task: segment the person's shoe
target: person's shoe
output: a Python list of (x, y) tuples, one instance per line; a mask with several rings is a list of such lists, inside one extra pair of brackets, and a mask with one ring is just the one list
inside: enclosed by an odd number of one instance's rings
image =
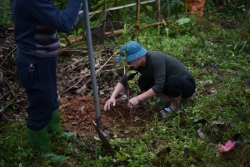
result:
[(160, 100), (152, 101), (154, 102), (150, 103), (150, 105), (155, 106), (165, 105), (164, 104), (164, 103), (162, 99), (158, 99)]
[(163, 110), (158, 111), (158, 114), (160, 118), (164, 118), (165, 115), (175, 113), (175, 112), (170, 106), (168, 107), (161, 109)]
[(74, 133), (70, 132), (63, 132), (61, 127), (60, 124), (60, 114), (59, 109), (55, 109), (52, 113), (52, 117), (51, 121), (47, 124), (47, 128), (49, 139), (50, 139), (54, 136), (58, 137), (58, 138), (62, 137), (66, 138), (70, 138), (74, 136)]
[(27, 127), (26, 132), (27, 130), (27, 134), (28, 140), (32, 149), (41, 151), (43, 155), (43, 157), (51, 159), (52, 161), (59, 162), (66, 162), (68, 158), (68, 157), (61, 155), (57, 155), (51, 152), (49, 148), (49, 141), (47, 131), (47, 125), (46, 127), (40, 130), (35, 131), (31, 130)]
[(160, 99), (155, 101), (151, 103), (150, 102), (150, 106), (151, 106), (153, 110), (157, 110), (161, 109), (165, 106), (169, 106), (171, 102), (172, 101), (166, 101), (162, 99)]

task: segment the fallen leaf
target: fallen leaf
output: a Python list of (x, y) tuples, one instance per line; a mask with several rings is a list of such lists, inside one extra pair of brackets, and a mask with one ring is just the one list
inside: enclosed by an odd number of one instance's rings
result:
[(213, 121), (212, 125), (224, 125), (226, 123), (218, 121)]
[(85, 91), (87, 88), (85, 83), (81, 88), (76, 91), (77, 94), (81, 94), (80, 93)]
[(207, 137), (202, 131), (202, 127), (200, 127), (197, 131), (198, 135), (203, 139), (207, 139)]
[(211, 89), (207, 90), (207, 94), (212, 95), (213, 95), (213, 96), (217, 94), (217, 90), (214, 88), (209, 88)]
[(199, 124), (200, 123), (204, 126), (207, 122), (208, 121), (202, 118), (197, 118), (196, 120), (195, 118), (193, 122), (196, 124)]
[(209, 84), (212, 84), (214, 82), (211, 80), (207, 80), (205, 81), (201, 81), (199, 82), (203, 87)]

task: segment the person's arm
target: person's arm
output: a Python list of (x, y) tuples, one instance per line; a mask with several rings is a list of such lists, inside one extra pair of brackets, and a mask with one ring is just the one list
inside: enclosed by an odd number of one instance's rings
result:
[[(155, 85), (151, 88), (145, 92), (137, 96), (130, 99), (128, 103), (128, 107), (134, 106), (138, 105), (140, 101), (147, 99), (156, 95), (164, 90), (165, 80), (165, 61), (163, 56), (153, 53), (155, 54), (150, 57), (148, 57), (148, 62), (149, 62), (146, 68), (150, 68), (154, 69), (152, 71), (154, 78)], [(147, 70), (150, 71), (152, 70)], [(153, 57), (155, 58), (152, 58)]]
[(115, 88), (115, 89), (112, 94), (111, 97), (111, 98), (115, 98), (126, 88), (120, 83), (118, 83)]
[(129, 100), (127, 105), (129, 106), (127, 107), (130, 107), (138, 105), (140, 101), (144, 100), (151, 97), (155, 96), (156, 94), (153, 90), (152, 88), (147, 91), (137, 96), (132, 98)]
[(51, 1), (45, 0), (41, 1), (37, 1), (29, 0), (29, 2), (26, 2), (32, 7), (29, 11), (31, 16), (42, 24), (46, 25), (57, 30), (57, 31), (64, 32), (69, 32), (72, 28), (77, 18), (79, 10), (81, 6), (81, 0), (69, 0), (68, 4), (64, 10), (62, 11), (54, 5)]
[(141, 101), (147, 99), (156, 95), (156, 93), (152, 90), (154, 89), (149, 89), (149, 90), (137, 96), (138, 100)]
[[(131, 74), (127, 77), (126, 75), (123, 75), (119, 82), (116, 86), (115, 89), (112, 94), (110, 98), (106, 103), (104, 107), (105, 112), (106, 110), (110, 110), (110, 106), (112, 102), (113, 106), (115, 106), (116, 101), (116, 97), (127, 87), (127, 81), (133, 79), (134, 77), (137, 73), (133, 73)], [(128, 71), (133, 70), (133, 68), (131, 67), (129, 67)]]
[(116, 101), (116, 97), (126, 88), (120, 83), (118, 83), (115, 88), (115, 89), (112, 94), (109, 100), (105, 103), (104, 110), (107, 111), (105, 110), (110, 110), (110, 106), (112, 102), (113, 106), (115, 106)]

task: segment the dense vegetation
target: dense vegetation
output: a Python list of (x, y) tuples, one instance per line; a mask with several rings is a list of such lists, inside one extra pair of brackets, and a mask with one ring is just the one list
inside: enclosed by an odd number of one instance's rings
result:
[[(161, 11), (166, 23), (161, 25), (159, 35), (155, 26), (141, 29), (138, 37), (134, 37), (135, 7), (109, 12), (107, 19), (114, 21), (122, 21), (125, 25), (126, 30), (120, 35), (104, 40), (102, 44), (95, 44), (95, 49), (100, 45), (112, 46), (118, 49), (120, 45), (129, 40), (138, 40), (147, 50), (158, 50), (175, 57), (188, 66), (196, 80), (197, 90), (193, 98), (182, 102), (181, 110), (175, 115), (168, 115), (164, 121), (160, 121), (157, 117), (144, 128), (130, 127), (138, 131), (138, 135), (127, 138), (115, 138), (111, 140), (112, 150), (107, 152), (99, 142), (86, 139), (77, 138), (73, 141), (61, 140), (53, 141), (57, 144), (53, 149), (57, 152), (62, 152), (74, 159), (72, 166), (169, 166), (173, 167), (186, 166), (196, 167), (215, 166), (240, 166), (245, 167), (250, 166), (250, 121), (249, 117), (250, 107), (250, 43), (250, 32), (248, 8), (249, 4), (239, 0), (227, 1), (207, 0), (205, 6), (203, 17), (187, 14), (184, 9), (185, 3), (181, 1), (173, 1), (167, 0), (161, 3)], [(41, 158), (29, 148), (25, 132), (25, 120), (13, 123), (7, 123), (1, 120), (0, 129), (0, 166), (60, 166), (48, 160)], [(156, 8), (155, 4), (142, 5), (140, 17), (140, 25), (155, 23), (157, 19), (155, 12)], [(4, 27), (11, 27), (10, 3), (2, 0), (0, 4), (0, 25)], [(219, 144), (224, 144), (233, 137), (239, 145), (229, 152), (222, 154), (218, 151)], [(82, 22), (69, 34), (58, 34), (62, 37), (67, 38), (80, 34), (84, 31)], [(91, 27), (95, 27), (103, 22), (101, 14), (91, 15)], [(104, 1), (90, 1), (89, 5), (90, 11), (101, 9)], [(122, 0), (112, 1), (107, 1), (107, 7), (122, 5), (135, 2)], [(57, 5), (63, 8), (65, 2), (56, 0)], [(91, 145), (96, 148), (91, 151), (86, 149), (86, 145)], [(214, 12), (210, 12), (217, 8), (221, 9)], [(113, 84), (117, 81), (109, 81)], [(97, 79), (102, 80), (101, 76)]]

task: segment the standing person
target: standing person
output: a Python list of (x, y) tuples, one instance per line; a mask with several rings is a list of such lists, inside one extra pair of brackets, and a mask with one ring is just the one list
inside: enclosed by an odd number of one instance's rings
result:
[(60, 155), (53, 154), (50, 150), (49, 145), (49, 140), (53, 135), (71, 137), (73, 133), (62, 132), (60, 125), (60, 119), (59, 104), (57, 92), (56, 65), (56, 59), (58, 55), (58, 50), (60, 43), (57, 35), (57, 31), (65, 32), (69, 32), (72, 28), (77, 18), (81, 4), (81, 0), (70, 0), (64, 11), (62, 11), (53, 4), (51, 0), (14, 0), (12, 12), (13, 16), (15, 41), (18, 47), (16, 59), (18, 73), (21, 83), (25, 90), (28, 98), (28, 104), (27, 111), (28, 115), (27, 126), (27, 132), (28, 140), (32, 148), (42, 151), (44, 157), (47, 157), (54, 161), (65, 162), (67, 157)]
[[(149, 52), (145, 49), (138, 43), (134, 41), (128, 42), (120, 48), (120, 54), (117, 60), (118, 64), (124, 59), (130, 66), (128, 70), (134, 70), (140, 73), (141, 75), (138, 80), (138, 84), (142, 92), (142, 93), (135, 97), (129, 99), (128, 103), (128, 107), (136, 106), (141, 101), (154, 96), (157, 95), (162, 98), (166, 101), (170, 101), (170, 105), (164, 108), (158, 112), (161, 117), (169, 113), (176, 112), (179, 108), (181, 98), (187, 98), (191, 97), (194, 93), (196, 88), (195, 81), (188, 69), (181, 62), (175, 58), (157, 51)], [(106, 103), (103, 110), (109, 110), (111, 103), (115, 105), (116, 101), (116, 97), (124, 90), (127, 85), (127, 81), (133, 78), (137, 73), (127, 76), (125, 75), (123, 76), (115, 88), (115, 89), (110, 98)]]

